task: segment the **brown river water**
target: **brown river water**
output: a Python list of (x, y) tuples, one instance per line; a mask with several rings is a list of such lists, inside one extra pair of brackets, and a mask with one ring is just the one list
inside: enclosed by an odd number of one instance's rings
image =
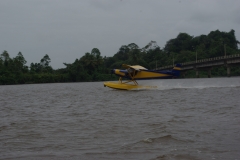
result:
[(240, 77), (234, 77), (232, 78), (221, 78), (158, 80), (138, 81), (141, 85), (147, 85), (158, 86), (155, 89), (126, 91), (110, 89), (103, 86), (103, 82), (41, 84), (19, 85), (0, 86), (0, 159), (77, 159), (83, 159), (104, 160), (108, 159), (121, 160), (170, 160), (196, 160), (200, 159), (209, 160), (214, 159), (219, 160), (235, 160), (240, 159)]

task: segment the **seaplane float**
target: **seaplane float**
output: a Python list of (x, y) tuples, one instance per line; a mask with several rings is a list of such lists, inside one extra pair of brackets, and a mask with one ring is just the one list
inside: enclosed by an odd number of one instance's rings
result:
[[(139, 65), (132, 65), (122, 64), (122, 67), (126, 69), (123, 70), (119, 69), (113, 69), (111, 72), (120, 77), (118, 82), (104, 82), (104, 87), (107, 87), (115, 89), (126, 90), (139, 89), (143, 89), (158, 88), (155, 86), (147, 86), (139, 85), (136, 80), (157, 79), (169, 79), (176, 78), (180, 76), (181, 65), (180, 64), (176, 64), (174, 68), (171, 70), (149, 70)], [(128, 80), (123, 81), (123, 78)]]

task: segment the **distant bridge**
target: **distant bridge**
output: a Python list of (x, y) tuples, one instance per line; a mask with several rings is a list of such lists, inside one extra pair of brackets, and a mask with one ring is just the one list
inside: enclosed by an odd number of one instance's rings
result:
[[(196, 72), (196, 77), (200, 78), (199, 77), (199, 70), (207, 70), (208, 72), (208, 76), (210, 79), (211, 75), (211, 71), (212, 67), (219, 66), (225, 66), (227, 69), (227, 76), (230, 77), (230, 68), (231, 66), (235, 66), (240, 65), (240, 54), (235, 54), (233, 55), (224, 56), (218, 57), (210, 58), (198, 60), (184, 63), (179, 63), (182, 65), (181, 70), (183, 74), (183, 76), (185, 76), (185, 72), (189, 70), (195, 70)], [(172, 69), (174, 65), (170, 65), (168, 66), (160, 67), (155, 70), (165, 70)]]

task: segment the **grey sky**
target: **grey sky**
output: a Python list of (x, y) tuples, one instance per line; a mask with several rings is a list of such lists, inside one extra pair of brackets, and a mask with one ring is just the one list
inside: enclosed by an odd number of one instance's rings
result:
[(8, 51), (11, 57), (15, 57), (20, 50), (27, 61), (28, 67), (31, 62), (38, 63), (45, 54), (48, 54), (51, 59), (50, 65), (55, 69), (65, 67), (62, 63), (73, 63), (76, 58), (80, 58), (87, 52), (91, 52), (92, 48), (98, 48), (103, 56), (113, 56), (122, 45), (126, 45), (130, 43), (135, 43), (141, 48), (148, 44), (151, 40), (156, 41), (159, 46), (163, 48), (167, 41), (177, 36), (180, 32), (184, 32), (194, 36), (198, 36), (202, 34), (207, 34), (218, 29), (221, 31), (228, 32), (234, 28), (236, 37), (240, 41), (240, 0), (234, 0), (229, 1), (225, 0), (0, 0), (0, 48), (1, 54), (4, 50)]

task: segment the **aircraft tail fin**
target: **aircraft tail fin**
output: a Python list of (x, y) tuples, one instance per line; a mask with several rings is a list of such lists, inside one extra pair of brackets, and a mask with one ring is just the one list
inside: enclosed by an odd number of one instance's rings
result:
[(181, 70), (181, 64), (176, 64), (174, 68), (172, 69), (175, 70)]
[(172, 71), (175, 77), (176, 75), (176, 77), (180, 76), (181, 66), (181, 64), (176, 64), (174, 68), (173, 67)]

